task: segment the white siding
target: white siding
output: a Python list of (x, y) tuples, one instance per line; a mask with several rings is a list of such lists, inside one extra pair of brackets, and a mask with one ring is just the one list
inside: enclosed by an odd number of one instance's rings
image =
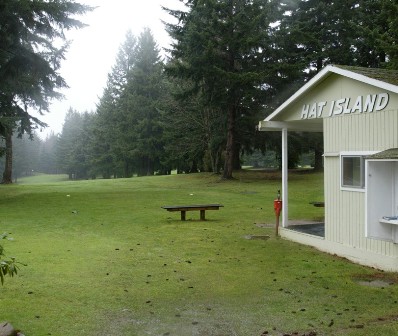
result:
[[(398, 257), (398, 244), (374, 239), (365, 238), (365, 193), (356, 191), (340, 191), (340, 156), (325, 156), (325, 239), (329, 241), (393, 257)], [(339, 153), (343, 151), (378, 151), (398, 147), (398, 110), (390, 110), (371, 113), (344, 116), (324, 119), (324, 153)]]
[(324, 149), (325, 153), (331, 152), (352, 151), (378, 151), (390, 148), (398, 147), (398, 136), (397, 132), (398, 122), (398, 110), (391, 110), (372, 113), (356, 114), (324, 119)]

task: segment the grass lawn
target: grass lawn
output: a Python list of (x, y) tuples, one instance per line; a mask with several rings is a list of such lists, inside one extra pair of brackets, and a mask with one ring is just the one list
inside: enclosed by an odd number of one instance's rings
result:
[[(29, 336), (75, 336), (210, 335), (215, 336), (254, 335), (398, 335), (398, 298), (397, 275), (379, 271), (353, 264), (343, 259), (274, 236), (274, 228), (257, 224), (274, 223), (273, 201), (280, 186), (280, 177), (275, 173), (241, 171), (235, 174), (235, 181), (221, 182), (218, 177), (208, 174), (162, 176), (112, 180), (66, 181), (62, 178), (20, 180), (20, 185), (0, 186), (0, 231), (11, 233), (14, 241), (2, 241), (7, 254), (28, 265), (21, 267), (18, 276), (6, 279), (5, 285), (0, 288), (0, 321), (7, 320)], [(323, 209), (308, 205), (310, 201), (322, 200), (323, 174), (296, 173), (290, 179), (290, 217), (298, 219), (320, 219)], [(224, 208), (206, 213), (207, 221), (199, 221), (199, 212), (187, 212), (187, 221), (181, 223), (179, 213), (168, 213), (160, 207), (166, 204), (222, 203)], [(362, 286), (357, 280), (384, 279), (392, 285), (381, 287)], [(247, 235), (268, 235), (268, 240), (248, 240)]]

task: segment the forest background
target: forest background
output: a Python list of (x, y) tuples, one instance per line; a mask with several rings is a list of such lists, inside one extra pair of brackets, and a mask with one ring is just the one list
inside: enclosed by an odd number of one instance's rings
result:
[[(14, 179), (35, 172), (68, 174), (71, 179), (112, 178), (162, 174), (170, 174), (172, 170), (185, 173), (203, 171), (219, 172), (225, 178), (232, 178), (234, 170), (240, 169), (243, 161), (267, 161), (269, 166), (278, 166), (280, 162), (280, 134), (257, 132), (256, 125), (326, 65), (331, 64), (398, 70), (398, 6), (395, 1), (385, 0), (288, 1), (240, 0), (182, 0), (186, 7), (183, 11), (164, 8), (177, 23), (164, 25), (174, 42), (163, 58), (150, 29), (144, 29), (138, 37), (126, 31), (125, 41), (120, 47), (103, 92), (95, 111), (76, 111), (71, 107), (66, 116), (61, 134), (49, 134), (44, 140), (37, 131), (45, 125), (29, 114), (29, 109), (47, 108), (42, 104), (25, 100), (26, 92), (17, 96), (19, 110), (8, 108), (3, 98), (12, 91), (13, 86), (0, 85), (0, 132), (3, 157), (0, 164), (5, 173), (10, 167), (6, 162), (7, 153), (12, 153), (12, 167)], [(291, 133), (289, 141), (289, 166), (296, 167), (304, 155), (315, 169), (322, 169), (322, 134)], [(0, 78), (5, 79), (8, 62), (4, 53), (0, 53)], [(5, 7), (2, 11), (2, 21), (23, 14), (15, 9), (8, 11)], [(83, 6), (74, 8), (71, 14), (78, 14), (93, 8)], [(38, 27), (26, 27), (32, 36), (38, 36)], [(32, 48), (33, 53), (44, 58), (43, 49)], [(2, 26), (0, 38), (12, 36)], [(9, 184), (11, 173), (3, 174), (3, 182)], [(31, 46), (39, 42), (30, 39)], [(33, 19), (39, 12), (32, 11)], [(83, 25), (74, 20), (76, 26)]]

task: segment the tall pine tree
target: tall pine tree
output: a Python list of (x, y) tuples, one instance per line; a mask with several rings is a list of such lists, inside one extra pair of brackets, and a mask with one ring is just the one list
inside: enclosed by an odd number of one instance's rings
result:
[(112, 176), (129, 176), (132, 172), (122, 168), (130, 165), (130, 160), (124, 155), (125, 151), (124, 146), (121, 139), (128, 130), (125, 130), (123, 126), (126, 122), (123, 111), (121, 111), (121, 102), (124, 90), (129, 80), (131, 71), (136, 60), (137, 38), (129, 31), (127, 31), (124, 42), (119, 48), (115, 64), (108, 75), (107, 83), (97, 108), (94, 123), (95, 128), (93, 146), (94, 153), (93, 162), (96, 172), (100, 174), (105, 178), (109, 178)]
[(171, 54), (174, 60), (168, 68), (168, 73), (173, 76), (193, 81), (196, 86), (196, 92), (200, 92), (205, 99), (205, 104), (210, 108), (220, 109), (225, 112), (226, 130), (225, 138), (226, 144), (223, 177), (227, 179), (232, 178), (234, 164), (239, 156), (238, 127), (239, 117), (248, 118), (258, 112), (258, 107), (264, 104), (264, 100), (274, 88), (278, 77), (283, 75), (283, 68), (277, 69), (277, 54), (275, 49), (271, 24), (276, 21), (279, 5), (279, 1), (243, 0), (189, 0), (185, 2), (188, 7), (186, 12), (170, 10), (167, 11), (177, 19), (178, 24), (168, 24), (168, 32), (175, 41), (172, 46)]
[(138, 38), (135, 63), (130, 72), (128, 82), (121, 100), (122, 104), (122, 109), (126, 114), (124, 120), (128, 126), (125, 139), (126, 146), (130, 146), (130, 151), (134, 164), (134, 168), (138, 175), (152, 175), (161, 168), (160, 159), (163, 152), (162, 129), (159, 109), (163, 93), (163, 64), (160, 57), (160, 52), (155, 41), (152, 33), (149, 28), (145, 28)]
[(92, 8), (72, 1), (62, 0), (56, 2), (21, 0), (19, 1), (1, 1), (0, 6), (0, 134), (6, 139), (6, 168), (3, 175), (3, 183), (11, 183), (12, 155), (12, 134), (17, 126), (19, 134), (27, 133), (32, 134), (36, 125), (44, 126), (45, 124), (31, 114), (31, 110), (37, 110), (40, 114), (48, 110), (50, 100), (61, 96), (58, 90), (67, 85), (59, 73), (61, 62), (65, 55), (67, 44), (57, 48), (55, 41), (65, 40), (64, 31), (84, 26), (80, 21), (76, 20), (75, 15), (83, 14)]
[(70, 179), (85, 179), (93, 177), (91, 168), (92, 156), (92, 143), (91, 136), (92, 132), (91, 128), (94, 116), (88, 112), (80, 113), (77, 111), (70, 108), (65, 118), (62, 133), (59, 138), (57, 146), (57, 158), (58, 164), (62, 171), (68, 174)]

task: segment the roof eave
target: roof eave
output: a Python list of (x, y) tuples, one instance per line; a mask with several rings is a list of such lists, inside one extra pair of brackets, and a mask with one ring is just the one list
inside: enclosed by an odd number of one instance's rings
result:
[(323, 69), (308, 82), (304, 85), (294, 94), (281, 105), (271, 114), (266, 118), (265, 117), (264, 121), (270, 121), (273, 119), (290, 105), (297, 100), (300, 96), (313, 87), (317, 85), (328, 77), (332, 74), (338, 74), (346, 77), (351, 78), (364, 83), (381, 88), (394, 93), (398, 93), (398, 86), (365, 76), (355, 72), (345, 69), (337, 67), (339, 66), (328, 65)]
[(305, 123), (297, 121), (288, 121), (284, 122), (280, 121), (270, 121), (264, 120), (259, 122), (258, 129), (260, 131), (279, 131), (283, 129), (287, 129), (288, 131), (305, 132), (323, 132), (323, 123), (321, 122)]

